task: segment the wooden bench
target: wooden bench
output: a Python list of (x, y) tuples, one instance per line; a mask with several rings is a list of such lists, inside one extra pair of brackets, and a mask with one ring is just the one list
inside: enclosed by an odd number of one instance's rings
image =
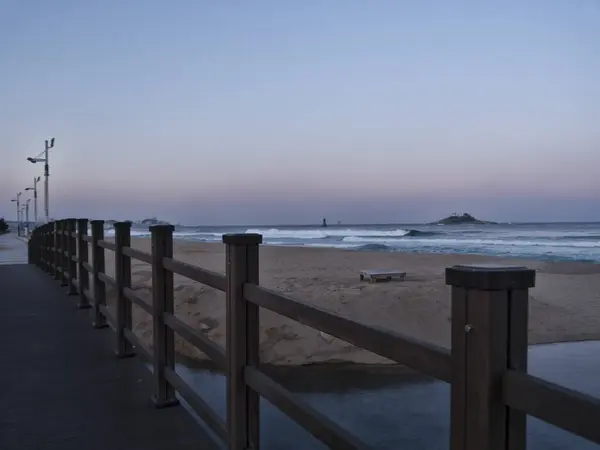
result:
[(360, 270), (360, 281), (366, 280), (372, 283), (380, 281), (390, 281), (393, 279), (400, 281), (404, 279), (406, 275), (406, 272), (402, 272), (395, 270)]

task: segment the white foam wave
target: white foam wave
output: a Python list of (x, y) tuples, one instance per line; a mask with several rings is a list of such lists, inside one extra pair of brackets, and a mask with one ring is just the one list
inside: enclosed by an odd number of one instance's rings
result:
[[(196, 239), (208, 241), (220, 241), (223, 233), (206, 232), (188, 231), (175, 231), (173, 234), (174, 238), (185, 239)], [(150, 231), (144, 230), (131, 229), (130, 235), (134, 237), (150, 237), (151, 235)], [(114, 229), (106, 229), (105, 232), (105, 236), (114, 236), (115, 234)], [(87, 233), (91, 233), (90, 229)]]
[(247, 229), (245, 233), (257, 233), (262, 235), (266, 239), (278, 239), (322, 239), (328, 237), (337, 237), (360, 236), (368, 237), (383, 236), (396, 236), (400, 237), (408, 234), (410, 230), (401, 229), (391, 230), (372, 230), (328, 228), (326, 229), (276, 229), (278, 228), (262, 229)]
[(354, 244), (346, 244), (338, 242), (336, 243), (308, 243), (303, 245), (303, 247), (326, 248), (350, 249), (354, 249), (355, 248), (360, 247), (360, 245)]
[(342, 241), (346, 242), (361, 243), (372, 243), (401, 246), (428, 245), (445, 245), (458, 247), (467, 245), (484, 246), (500, 246), (523, 247), (558, 247), (565, 248), (569, 247), (584, 248), (600, 248), (600, 241), (570, 241), (538, 240), (532, 241), (528, 240), (478, 239), (451, 239), (443, 238), (439, 239), (435, 238), (430, 239), (420, 238), (401, 239), (385, 238), (369, 238), (358, 236), (343, 237)]

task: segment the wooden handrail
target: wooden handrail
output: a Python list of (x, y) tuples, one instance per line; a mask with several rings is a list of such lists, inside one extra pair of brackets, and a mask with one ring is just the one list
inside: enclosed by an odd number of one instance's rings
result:
[(254, 390), (304, 428), (315, 437), (331, 448), (352, 450), (369, 448), (358, 437), (354, 436), (323, 414), (316, 410), (256, 368), (251, 366), (246, 366), (244, 370), (246, 383)]
[(123, 291), (126, 298), (134, 304), (138, 306), (147, 313), (151, 315), (153, 312), (152, 305), (147, 302), (142, 298), (131, 288), (125, 287)]
[(124, 246), (122, 250), (123, 254), (137, 260), (139, 260), (148, 264), (152, 264), (152, 257), (151, 253), (146, 252), (138, 250), (128, 246)]
[(600, 445), (600, 399), (591, 396), (559, 385), (528, 374), (509, 369), (505, 374), (503, 380), (503, 391), (504, 401), (506, 405), (596, 443)]
[(163, 262), (165, 269), (169, 270), (174, 273), (185, 277), (221, 291), (226, 291), (227, 284), (227, 280), (225, 276), (196, 266), (169, 258), (164, 258)]
[(102, 273), (98, 273), (98, 279), (107, 285), (108, 285), (112, 287), (116, 287), (117, 286), (117, 282), (114, 278), (109, 276), (105, 273), (101, 272)]
[(115, 251), (116, 249), (116, 244), (112, 242), (104, 240), (99, 240), (97, 244), (100, 247), (109, 250)]
[[(176, 390), (232, 450), (260, 447), (258, 395), (264, 397), (323, 442), (334, 448), (363, 448), (365, 444), (305, 403), (261, 371), (258, 342), (258, 308), (264, 308), (451, 384), (451, 429), (450, 446), (452, 450), (520, 450), (526, 447), (526, 415), (531, 415), (600, 445), (600, 399), (527, 374), (527, 335), (528, 289), (534, 286), (535, 272), (521, 267), (457, 266), (446, 270), (446, 281), (452, 292), (452, 351), (395, 332), (367, 325), (259, 286), (258, 248), (262, 237), (258, 235), (225, 235), (223, 241), (227, 246), (226, 276), (173, 259), (172, 226), (151, 226), (153, 254), (130, 247), (130, 223), (117, 223), (114, 243), (104, 239), (104, 221), (91, 221), (92, 235), (87, 234), (88, 220), (79, 218), (75, 232), (74, 218), (40, 225), (31, 234), (28, 251), (29, 262), (37, 265), (80, 296), (80, 307), (94, 307), (94, 328), (106, 328), (109, 322), (119, 335), (117, 353), (121, 357), (134, 355), (132, 349), (154, 367), (157, 407), (177, 405)], [(226, 292), (227, 346), (223, 348), (196, 329), (174, 316), (173, 273)], [(225, 423), (174, 369), (175, 333), (201, 351), (219, 367), (226, 370), (228, 419)], [(152, 304), (145, 301), (131, 287), (131, 258), (152, 264)], [(134, 303), (153, 317), (153, 350), (149, 349), (132, 330), (131, 307)], [(117, 314), (113, 318), (106, 306), (106, 284), (117, 288)], [(105, 274), (105, 250), (115, 251), (115, 278)], [(90, 289), (89, 275), (93, 281), (93, 293)], [(91, 243), (91, 259), (87, 254)]]
[(104, 250), (99, 244), (104, 238), (104, 221), (100, 220), (90, 220), (92, 235), (92, 243), (91, 247), (92, 253), (92, 269), (91, 276), (93, 283), (94, 310), (93, 315), (93, 324), (94, 328), (99, 329), (105, 328), (108, 326), (106, 318), (102, 313), (101, 306), (106, 304), (106, 289), (105, 285), (100, 278), (100, 274), (105, 272), (105, 254)]
[(450, 352), (446, 349), (399, 334), (390, 330), (384, 330), (357, 322), (334, 313), (293, 299), (260, 286), (251, 284), (244, 284), (244, 295), (246, 300), (259, 306), (311, 327), (394, 361), (446, 382), (451, 382), (451, 359)]
[(227, 365), (227, 360), (226, 351), (212, 340), (203, 335), (202, 331), (196, 330), (183, 322), (172, 314), (165, 314), (165, 324), (171, 328), (176, 333), (204, 353), (222, 369), (226, 369)]

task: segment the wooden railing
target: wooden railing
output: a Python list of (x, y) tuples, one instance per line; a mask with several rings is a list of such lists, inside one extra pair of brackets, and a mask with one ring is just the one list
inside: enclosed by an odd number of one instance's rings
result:
[[(600, 400), (530, 375), (527, 371), (528, 288), (534, 287), (535, 272), (523, 267), (457, 266), (446, 269), (446, 283), (451, 286), (452, 314), (451, 351), (394, 332), (363, 324), (259, 286), (259, 245), (263, 238), (256, 234), (223, 235), (223, 242), (226, 246), (226, 276), (173, 259), (173, 226), (161, 225), (151, 227), (152, 253), (143, 252), (131, 247), (129, 222), (115, 223), (115, 242), (104, 240), (104, 221), (92, 220), (90, 237), (87, 219), (65, 219), (36, 228), (29, 242), (30, 263), (38, 265), (68, 288), (69, 294), (79, 295), (79, 308), (93, 308), (93, 327), (104, 328), (110, 323), (117, 333), (116, 355), (121, 358), (137, 353), (153, 363), (154, 403), (160, 408), (178, 404), (177, 391), (232, 450), (259, 449), (259, 395), (264, 397), (328, 446), (337, 449), (366, 448), (365, 444), (272, 379), (262, 370), (259, 355), (259, 307), (265, 308), (451, 384), (451, 425), (450, 448), (454, 450), (520, 450), (526, 447), (526, 414), (533, 416), (600, 444)], [(174, 272), (226, 293), (226, 349), (213, 342), (201, 331), (187, 325), (174, 315)], [(224, 370), (227, 376), (227, 416), (225, 422), (175, 371), (175, 332), (199, 349)], [(131, 258), (152, 264), (152, 305), (137, 295), (131, 285)], [(132, 329), (132, 303), (153, 316), (153, 346), (147, 349)], [(106, 306), (106, 284), (117, 289), (116, 315), (112, 318)], [(105, 249), (115, 252), (115, 278), (105, 274)], [(91, 243), (91, 260), (87, 253)], [(90, 292), (90, 274), (93, 288)]]

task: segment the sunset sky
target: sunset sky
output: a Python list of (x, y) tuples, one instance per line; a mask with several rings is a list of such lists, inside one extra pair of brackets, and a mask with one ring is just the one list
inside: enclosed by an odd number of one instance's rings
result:
[(51, 216), (132, 219), (156, 216), (174, 222), (209, 224), (319, 223), (321, 216), (345, 222), (376, 223), (432, 221), (455, 211), (467, 211), (485, 219), (505, 221), (600, 221), (600, 3), (596, 0), (561, 1), (557, 0), (487, 2), (473, 1), (326, 0), (287, 1), (131, 0), (0, 0), (0, 216), (15, 218), (14, 193), (24, 190), (43, 169), (25, 160), (43, 151), (45, 138), (57, 138), (51, 154)]

